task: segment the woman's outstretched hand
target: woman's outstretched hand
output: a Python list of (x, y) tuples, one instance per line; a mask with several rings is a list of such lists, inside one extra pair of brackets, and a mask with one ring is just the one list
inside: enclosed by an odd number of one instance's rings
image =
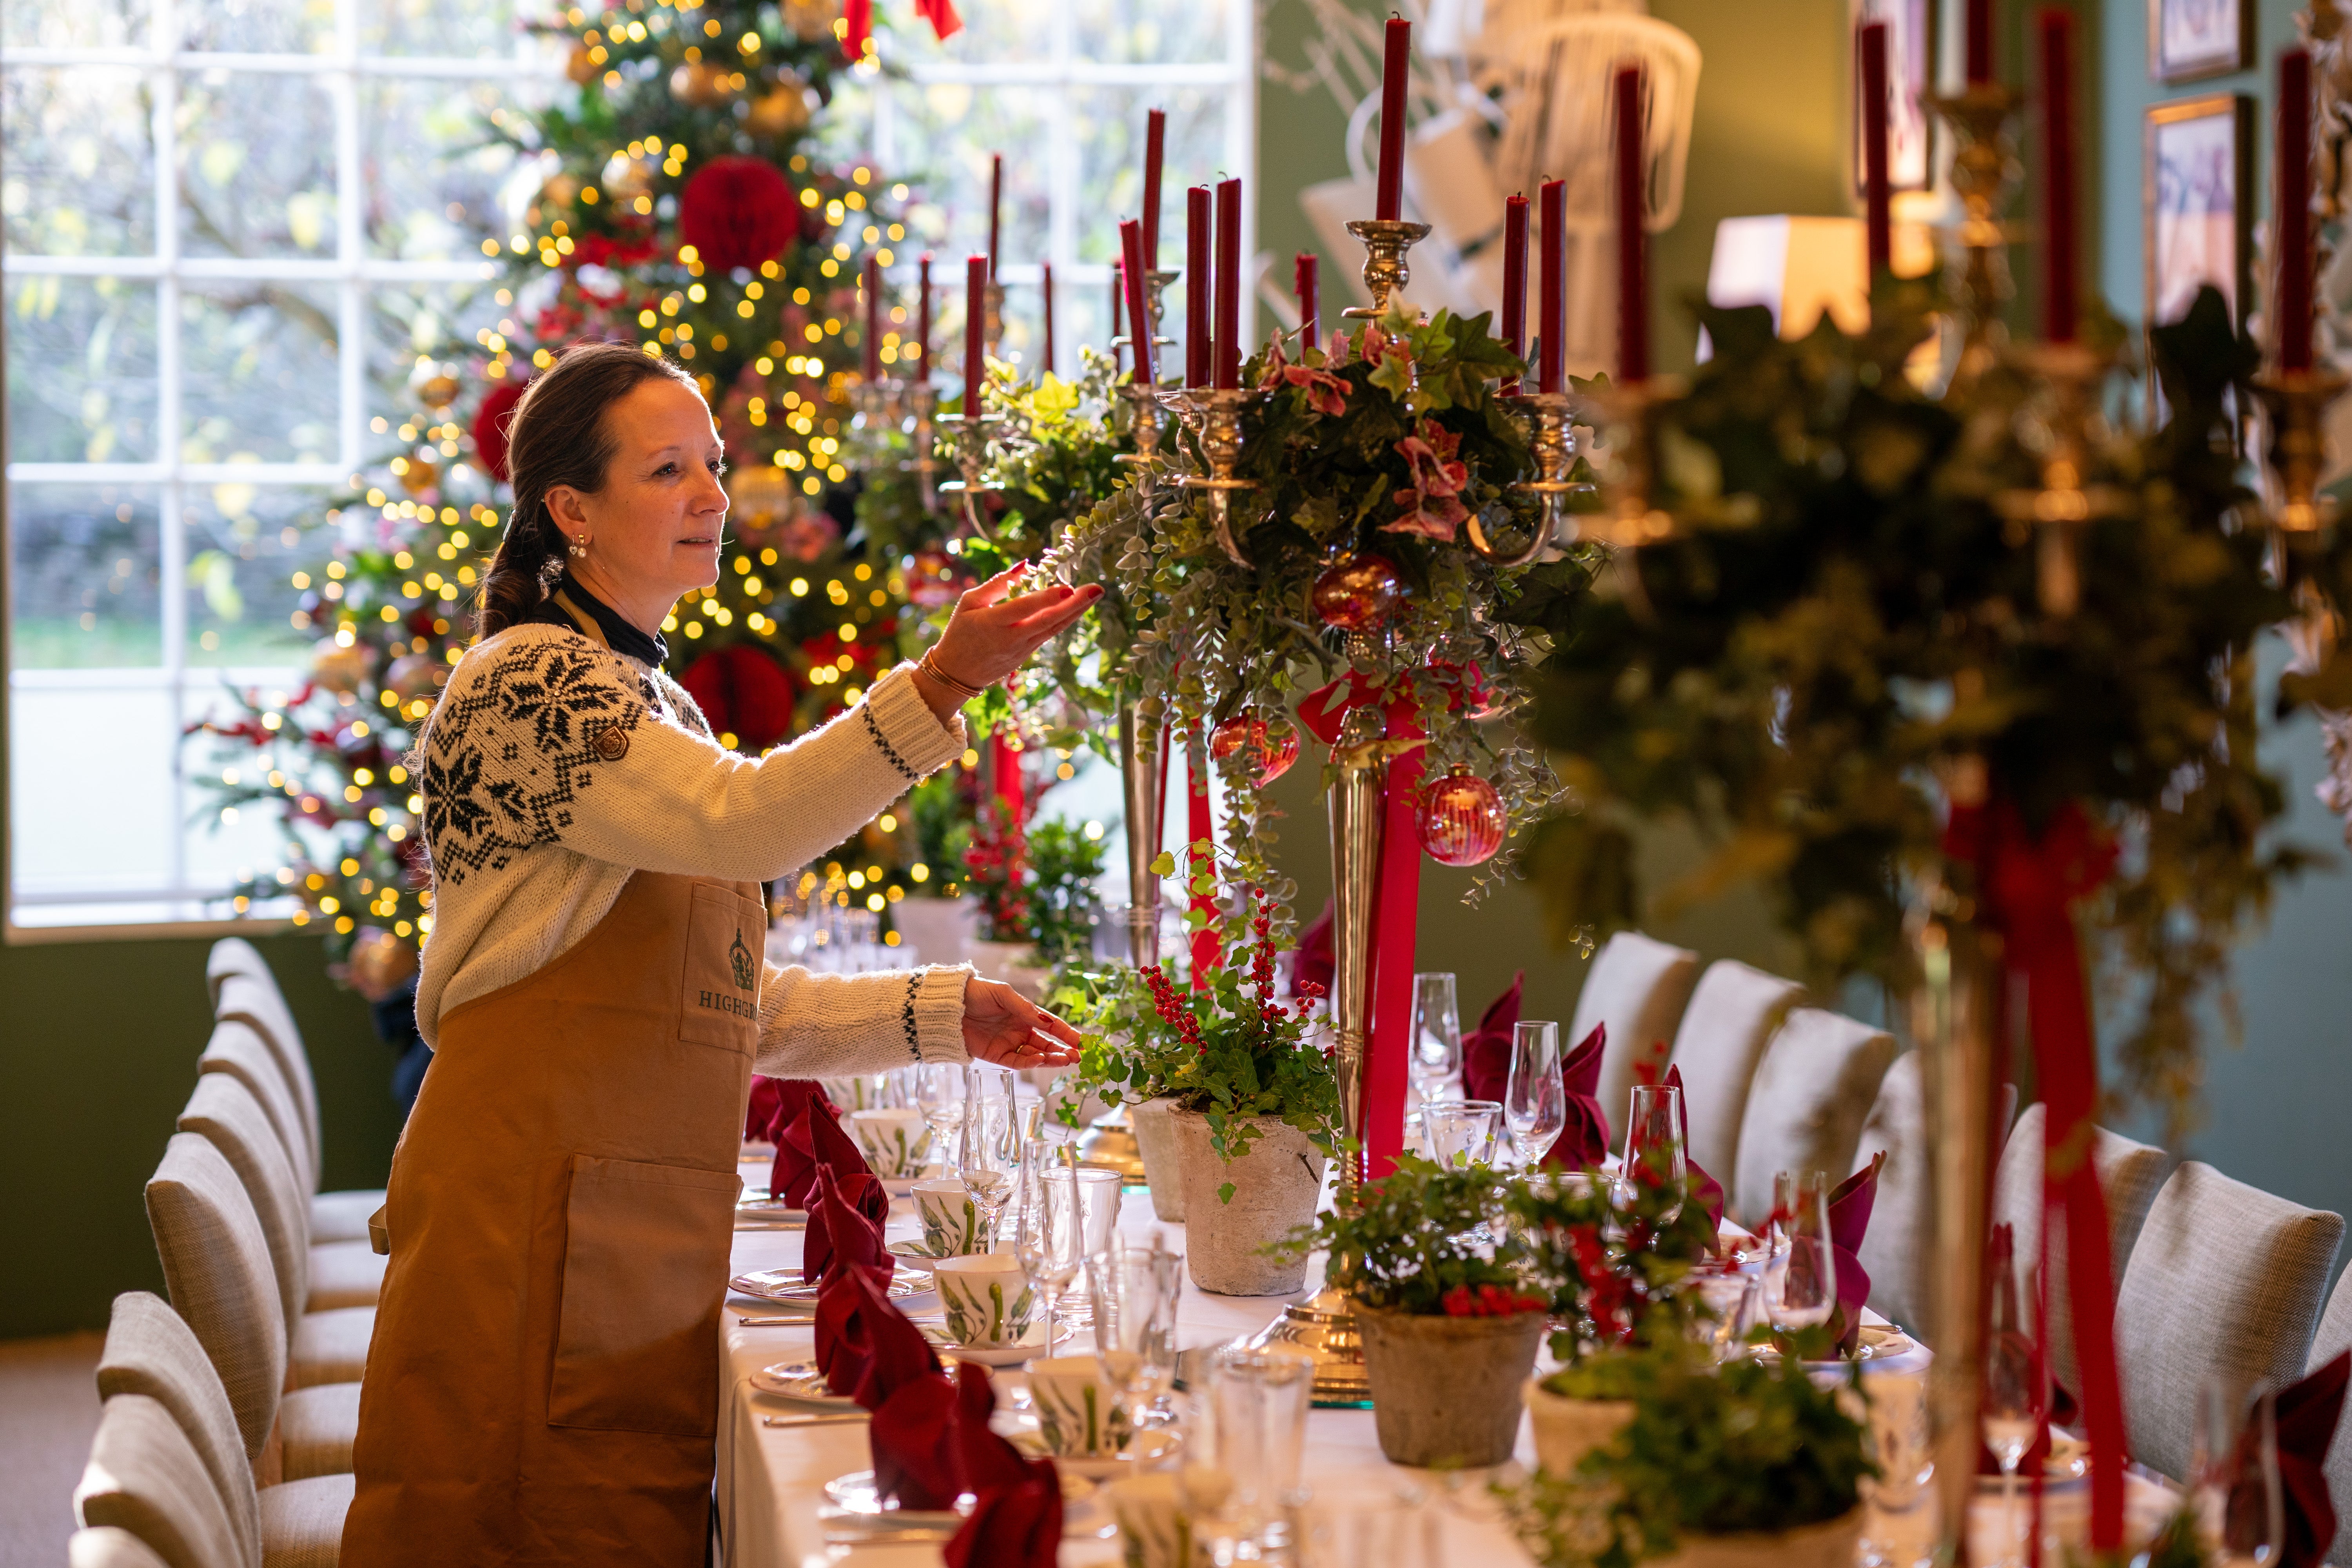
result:
[(973, 976), (968, 979), (964, 994), (963, 1040), (970, 1057), (1010, 1068), (1058, 1068), (1072, 1065), (1077, 1058), (1080, 1036), (1072, 1026), (1038, 1007), (1006, 984)]
[[(930, 659), (944, 675), (967, 686), (985, 689), (1018, 670), (1041, 645), (1073, 624), (1102, 595), (1097, 584), (1076, 589), (1061, 584), (1026, 594), (1011, 594), (1026, 564), (1017, 564), (963, 593)], [(962, 705), (962, 697), (919, 668), (915, 679), (929, 705), (943, 722)]]

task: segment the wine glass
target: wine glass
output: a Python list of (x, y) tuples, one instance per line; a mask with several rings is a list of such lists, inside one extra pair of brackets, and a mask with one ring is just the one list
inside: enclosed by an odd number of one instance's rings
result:
[(2020, 1464), (2043, 1429), (2046, 1415), (2046, 1381), (2038, 1346), (2021, 1321), (2014, 1274), (2003, 1268), (1993, 1281), (1991, 1319), (1988, 1334), (1980, 1418), (1983, 1439), (2000, 1465), (2003, 1480), (2003, 1509), (2010, 1539), (2005, 1563), (2020, 1561), (2021, 1543), (2016, 1504), (2016, 1474)]
[(1423, 1105), (1447, 1098), (1457, 1088), (1455, 1080), (1462, 1068), (1462, 1045), (1455, 977), (1452, 973), (1424, 973), (1414, 975), (1414, 1018), (1410, 1070), (1418, 1100)]
[(988, 1237), (987, 1250), (993, 1252), (997, 1219), (1014, 1194), (1021, 1147), (1012, 1074), (972, 1063), (967, 1068), (965, 1115), (961, 1132), (959, 1163), (962, 1181), (982, 1215)]
[(916, 1103), (931, 1131), (933, 1146), (940, 1150), (949, 1175), (955, 1174), (961, 1158), (957, 1143), (964, 1116), (965, 1068), (961, 1063), (925, 1063), (916, 1068)]
[[(2284, 1499), (2278, 1464), (2274, 1390), (2265, 1384), (2248, 1386), (2226, 1376), (2209, 1379), (2201, 1391), (2195, 1446), (2190, 1469), (2192, 1500), (2202, 1532), (2223, 1563), (2268, 1568), (2276, 1562), (2284, 1539)], [(2249, 1465), (2260, 1487), (2247, 1488)]]
[(1177, 1315), (1183, 1275), (1181, 1253), (1169, 1247), (1162, 1234), (1155, 1230), (1148, 1247), (1115, 1237), (1107, 1249), (1087, 1258), (1097, 1362), (1106, 1384), (1122, 1395), (1133, 1424), (1139, 1426), (1173, 1382), (1177, 1353)]
[(1440, 1164), (1454, 1168), (1492, 1164), (1502, 1129), (1503, 1105), (1497, 1100), (1461, 1100), (1427, 1103), (1423, 1108), (1423, 1129), (1424, 1146), (1430, 1159)]
[(1837, 1306), (1835, 1261), (1827, 1215), (1828, 1182), (1825, 1173), (1815, 1172), (1798, 1178), (1786, 1223), (1788, 1249), (1768, 1264), (1765, 1296), (1767, 1311), (1775, 1327), (1786, 1333), (1826, 1324)]
[(1561, 1075), (1558, 1023), (1549, 1021), (1524, 1021), (1515, 1025), (1510, 1065), (1503, 1105), (1514, 1164), (1523, 1168), (1539, 1164), (1565, 1127), (1568, 1114), (1565, 1083)]
[(1675, 1195), (1660, 1218), (1661, 1225), (1671, 1225), (1679, 1217), (1682, 1199), (1687, 1184), (1687, 1163), (1685, 1148), (1680, 1089), (1665, 1084), (1640, 1084), (1632, 1089), (1623, 1166), (1629, 1183), (1634, 1172), (1644, 1168)]
[(1024, 1152), (1021, 1164), (1021, 1193), (1016, 1223), (1015, 1255), (1028, 1279), (1038, 1287), (1045, 1306), (1046, 1355), (1053, 1355), (1056, 1337), (1057, 1310), (1065, 1291), (1084, 1264), (1078, 1185), (1074, 1169), (1053, 1163), (1042, 1146), (1032, 1144)]

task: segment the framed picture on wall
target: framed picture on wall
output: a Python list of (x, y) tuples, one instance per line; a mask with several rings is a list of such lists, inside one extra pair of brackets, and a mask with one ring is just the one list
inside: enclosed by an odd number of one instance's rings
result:
[(1850, 0), (1851, 34), (1856, 40), (1852, 142), (1852, 178), (1858, 196), (1865, 183), (1861, 140), (1862, 113), (1858, 41), (1863, 25), (1885, 22), (1889, 28), (1889, 178), (1892, 190), (1927, 190), (1932, 183), (1934, 117), (1928, 110), (1937, 0)]
[(2245, 95), (2218, 94), (2154, 106), (2147, 111), (2144, 172), (2146, 321), (2151, 326), (2168, 323), (2185, 315), (2201, 286), (2210, 284), (2221, 292), (2237, 319), (2245, 307), (2251, 261), (2252, 100)]
[(2244, 70), (2253, 64), (2254, 0), (2147, 0), (2151, 75), (2159, 82), (2178, 83)]

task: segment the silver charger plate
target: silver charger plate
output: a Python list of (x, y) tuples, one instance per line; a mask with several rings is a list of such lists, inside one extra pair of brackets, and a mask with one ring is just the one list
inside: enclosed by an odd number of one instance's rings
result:
[(806, 1404), (843, 1409), (856, 1408), (855, 1400), (830, 1393), (824, 1373), (812, 1362), (791, 1362), (772, 1364), (754, 1371), (748, 1379), (756, 1391)]
[[(729, 1287), (739, 1293), (773, 1301), (814, 1306), (821, 1285), (804, 1280), (797, 1267), (755, 1271), (733, 1277)], [(929, 1283), (895, 1277), (887, 1289), (888, 1298), (895, 1300), (910, 1298), (930, 1290)]]

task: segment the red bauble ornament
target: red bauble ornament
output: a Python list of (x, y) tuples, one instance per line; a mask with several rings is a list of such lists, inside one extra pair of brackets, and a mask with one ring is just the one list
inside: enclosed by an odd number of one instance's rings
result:
[(478, 461), (496, 481), (505, 484), (510, 478), (508, 463), (511, 416), (524, 393), (524, 383), (508, 379), (494, 386), (484, 399), (475, 417), (471, 432)]
[(790, 181), (782, 170), (762, 159), (738, 155), (719, 157), (706, 164), (686, 183), (678, 196), (678, 228), (682, 238), (695, 247), (698, 260), (708, 268), (721, 271), (753, 268), (780, 256), (799, 233), (800, 213)]
[(1255, 716), (1255, 710), (1245, 710), (1214, 727), (1210, 741), (1211, 755), (1219, 762), (1247, 747), (1255, 763), (1255, 784), (1263, 788), (1288, 771), (1299, 756), (1300, 742), (1296, 726), (1286, 723), (1281, 736), (1271, 736), (1269, 722)]
[(740, 749), (756, 753), (783, 739), (790, 731), (794, 713), (795, 691), (792, 677), (774, 658), (752, 646), (738, 645), (708, 652), (684, 670), (679, 682), (701, 709), (715, 733), (733, 733)]
[(1369, 629), (1391, 617), (1402, 599), (1404, 592), (1394, 564), (1378, 554), (1351, 554), (1332, 564), (1314, 582), (1311, 596), (1313, 607), (1325, 625), (1339, 629), (1351, 631)]
[(1426, 788), (1417, 808), (1416, 824), (1422, 847), (1433, 859), (1449, 866), (1467, 868), (1486, 861), (1500, 849), (1508, 820), (1501, 799), (1493, 784), (1459, 766)]

